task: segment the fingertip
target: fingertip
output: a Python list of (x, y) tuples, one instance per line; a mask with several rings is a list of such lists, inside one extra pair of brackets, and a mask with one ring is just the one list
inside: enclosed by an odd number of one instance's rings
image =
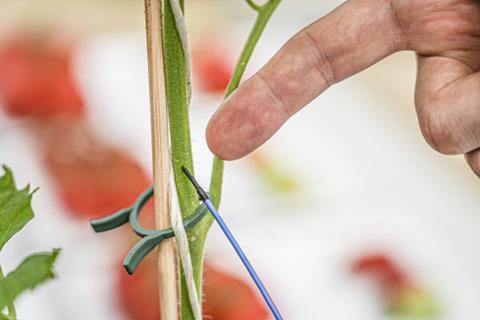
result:
[(207, 128), (206, 135), (207, 142), (210, 149), (216, 155), (225, 160), (233, 160), (241, 158), (256, 149), (270, 138), (281, 126), (288, 119), (288, 115), (285, 111), (280, 101), (273, 95), (271, 90), (265, 82), (258, 77), (254, 76), (248, 80), (227, 99), (213, 116), (210, 121)]
[(212, 118), (209, 122), (207, 126), (206, 133), (206, 139), (207, 145), (211, 152), (215, 155), (219, 157), (220, 157), (218, 146), (219, 145), (214, 133), (215, 127), (215, 123)]

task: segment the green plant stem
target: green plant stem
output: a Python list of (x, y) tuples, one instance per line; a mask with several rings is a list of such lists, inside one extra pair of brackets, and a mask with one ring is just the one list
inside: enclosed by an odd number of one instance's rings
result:
[[(246, 68), (247, 64), (251, 57), (254, 49), (258, 42), (271, 16), (279, 4), (281, 0), (271, 0), (260, 6), (250, 1), (247, 3), (251, 6), (255, 6), (258, 13), (257, 18), (248, 38), (235, 69), (228, 87), (226, 91), (225, 98), (227, 98), (232, 92), (238, 88)], [(220, 203), (223, 179), (224, 161), (217, 157), (214, 157), (212, 169), (210, 188), (210, 193), (212, 200), (217, 209)]]
[[(172, 161), (176, 188), (181, 211), (184, 218), (193, 213), (199, 203), (194, 188), (184, 176), (181, 170), (182, 164), (193, 172), (193, 161), (191, 145), (188, 107), (188, 83), (186, 66), (184, 56), (181, 40), (177, 30), (170, 2), (165, 0), (163, 37), (166, 90), (169, 117)], [(251, 1), (247, 2), (258, 14), (256, 21), (249, 35), (226, 92), (225, 98), (229, 96), (239, 85), (251, 55), (272, 14), (281, 0), (269, 0), (263, 5), (256, 5)], [(195, 281), (199, 296), (201, 297), (202, 287), (203, 264), (204, 248), (207, 232), (214, 219), (210, 216), (206, 216), (197, 226), (188, 232), (189, 242)], [(215, 157), (214, 159), (210, 190), (213, 202), (218, 207), (220, 202), (223, 172), (223, 161)], [(190, 320), (194, 319), (184, 276), (182, 272), (181, 277), (181, 307), (183, 320)], [(184, 1), (180, 0), (183, 9)]]
[[(164, 9), (163, 41), (165, 82), (169, 119), (170, 141), (172, 162), (175, 184), (180, 208), (183, 218), (193, 213), (198, 205), (198, 201), (195, 189), (185, 177), (182, 172), (181, 167), (185, 166), (193, 172), (193, 162), (190, 133), (189, 118), (189, 103), (188, 74), (181, 39), (177, 29), (174, 15), (169, 0), (164, 0)], [(192, 310), (188, 296), (188, 292), (185, 278), (182, 271), (181, 278), (181, 297), (182, 319), (194, 319)], [(194, 264), (195, 280), (199, 296), (201, 296), (201, 268)], [(190, 244), (190, 249), (192, 253), (192, 263), (195, 257), (193, 252), (198, 251), (198, 245), (195, 241)], [(180, 5), (184, 8), (184, 1), (180, 0)]]
[[(7, 310), (8, 314), (5, 317), (9, 320), (17, 320), (15, 307), (14, 307), (13, 303), (11, 303), (7, 305)], [(2, 269), (0, 265), (0, 279), (3, 279), (4, 277), (3, 269)]]
[[(239, 86), (248, 63), (252, 55), (253, 51), (259, 40), (271, 16), (280, 2), (280, 0), (270, 0), (263, 5), (258, 7), (258, 14), (255, 22), (245, 44), (235, 68), (225, 94), (225, 99)], [(207, 233), (213, 221), (213, 216), (207, 215), (190, 233), (190, 247), (195, 280), (197, 284), (197, 288), (201, 289), (203, 269), (204, 246)], [(214, 157), (210, 187), (210, 194), (213, 202), (217, 209), (220, 204), (224, 164), (222, 160), (217, 157)], [(183, 304), (188, 300), (186, 296), (182, 301), (182, 312), (184, 311)], [(182, 317), (185, 319), (194, 319), (192, 318)]]
[(260, 9), (260, 5), (257, 4), (257, 2), (256, 4), (254, 0), (245, 0), (247, 3), (253, 10), (258, 11)]
[[(198, 204), (196, 192), (194, 188), (184, 176), (181, 167), (185, 166), (193, 172), (193, 161), (190, 134), (187, 80), (187, 74), (185, 60), (178, 57), (184, 57), (183, 50), (180, 38), (176, 28), (175, 20), (169, 0), (165, 1), (164, 24), (164, 54), (166, 90), (166, 95), (168, 108), (170, 128), (171, 150), (172, 161), (175, 183), (179, 202), (183, 217), (186, 217), (195, 210)], [(179, 2), (183, 7), (183, 0)]]

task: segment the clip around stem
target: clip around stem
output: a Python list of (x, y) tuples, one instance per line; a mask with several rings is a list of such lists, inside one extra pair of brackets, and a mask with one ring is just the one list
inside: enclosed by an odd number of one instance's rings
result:
[[(140, 213), (142, 209), (154, 193), (153, 187), (150, 187), (139, 196), (133, 205), (103, 218), (91, 220), (90, 223), (95, 232), (99, 233), (115, 229), (127, 223), (129, 223), (136, 234), (142, 238), (129, 252), (123, 261), (123, 265), (129, 274), (133, 274), (143, 259), (158, 245), (164, 240), (175, 236), (174, 231), (170, 228), (162, 230), (153, 230), (145, 229), (139, 222)], [(207, 207), (203, 203), (197, 207), (194, 213), (184, 220), (185, 229), (188, 230), (192, 228), (201, 221), (208, 211)]]

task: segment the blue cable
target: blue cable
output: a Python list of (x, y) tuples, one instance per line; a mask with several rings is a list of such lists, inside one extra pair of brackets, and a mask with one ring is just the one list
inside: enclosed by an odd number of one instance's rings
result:
[(282, 318), (270, 295), (243, 251), (233, 235), (223, 219), (211, 201), (207, 193), (203, 190), (195, 179), (185, 167), (181, 167), (183, 171), (192, 183), (196, 189), (201, 201), (203, 201), (217, 222), (229, 241), (233, 247), (255, 283), (276, 320), (282, 320)]
[(231, 232), (209, 198), (203, 201), (207, 207), (214, 217), (220, 227), (223, 231), (240, 258), (253, 280), (261, 293), (266, 303), (270, 309), (276, 320), (281, 320), (282, 318), (278, 310), (269, 294), (261, 280), (243, 251)]

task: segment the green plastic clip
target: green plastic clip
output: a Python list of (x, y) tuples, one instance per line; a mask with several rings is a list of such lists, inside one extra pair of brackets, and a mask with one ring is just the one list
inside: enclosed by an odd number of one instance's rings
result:
[[(91, 220), (90, 223), (95, 232), (99, 233), (115, 229), (129, 222), (136, 234), (142, 238), (128, 253), (123, 262), (123, 266), (129, 274), (133, 274), (143, 259), (158, 245), (164, 240), (175, 236), (171, 228), (163, 230), (153, 230), (145, 229), (139, 222), (139, 217), (142, 209), (148, 201), (154, 195), (153, 187), (150, 187), (138, 197), (134, 204), (113, 214), (103, 218)], [(184, 225), (186, 230), (193, 228), (207, 214), (208, 210), (204, 204), (201, 204), (194, 213), (184, 220)]]

